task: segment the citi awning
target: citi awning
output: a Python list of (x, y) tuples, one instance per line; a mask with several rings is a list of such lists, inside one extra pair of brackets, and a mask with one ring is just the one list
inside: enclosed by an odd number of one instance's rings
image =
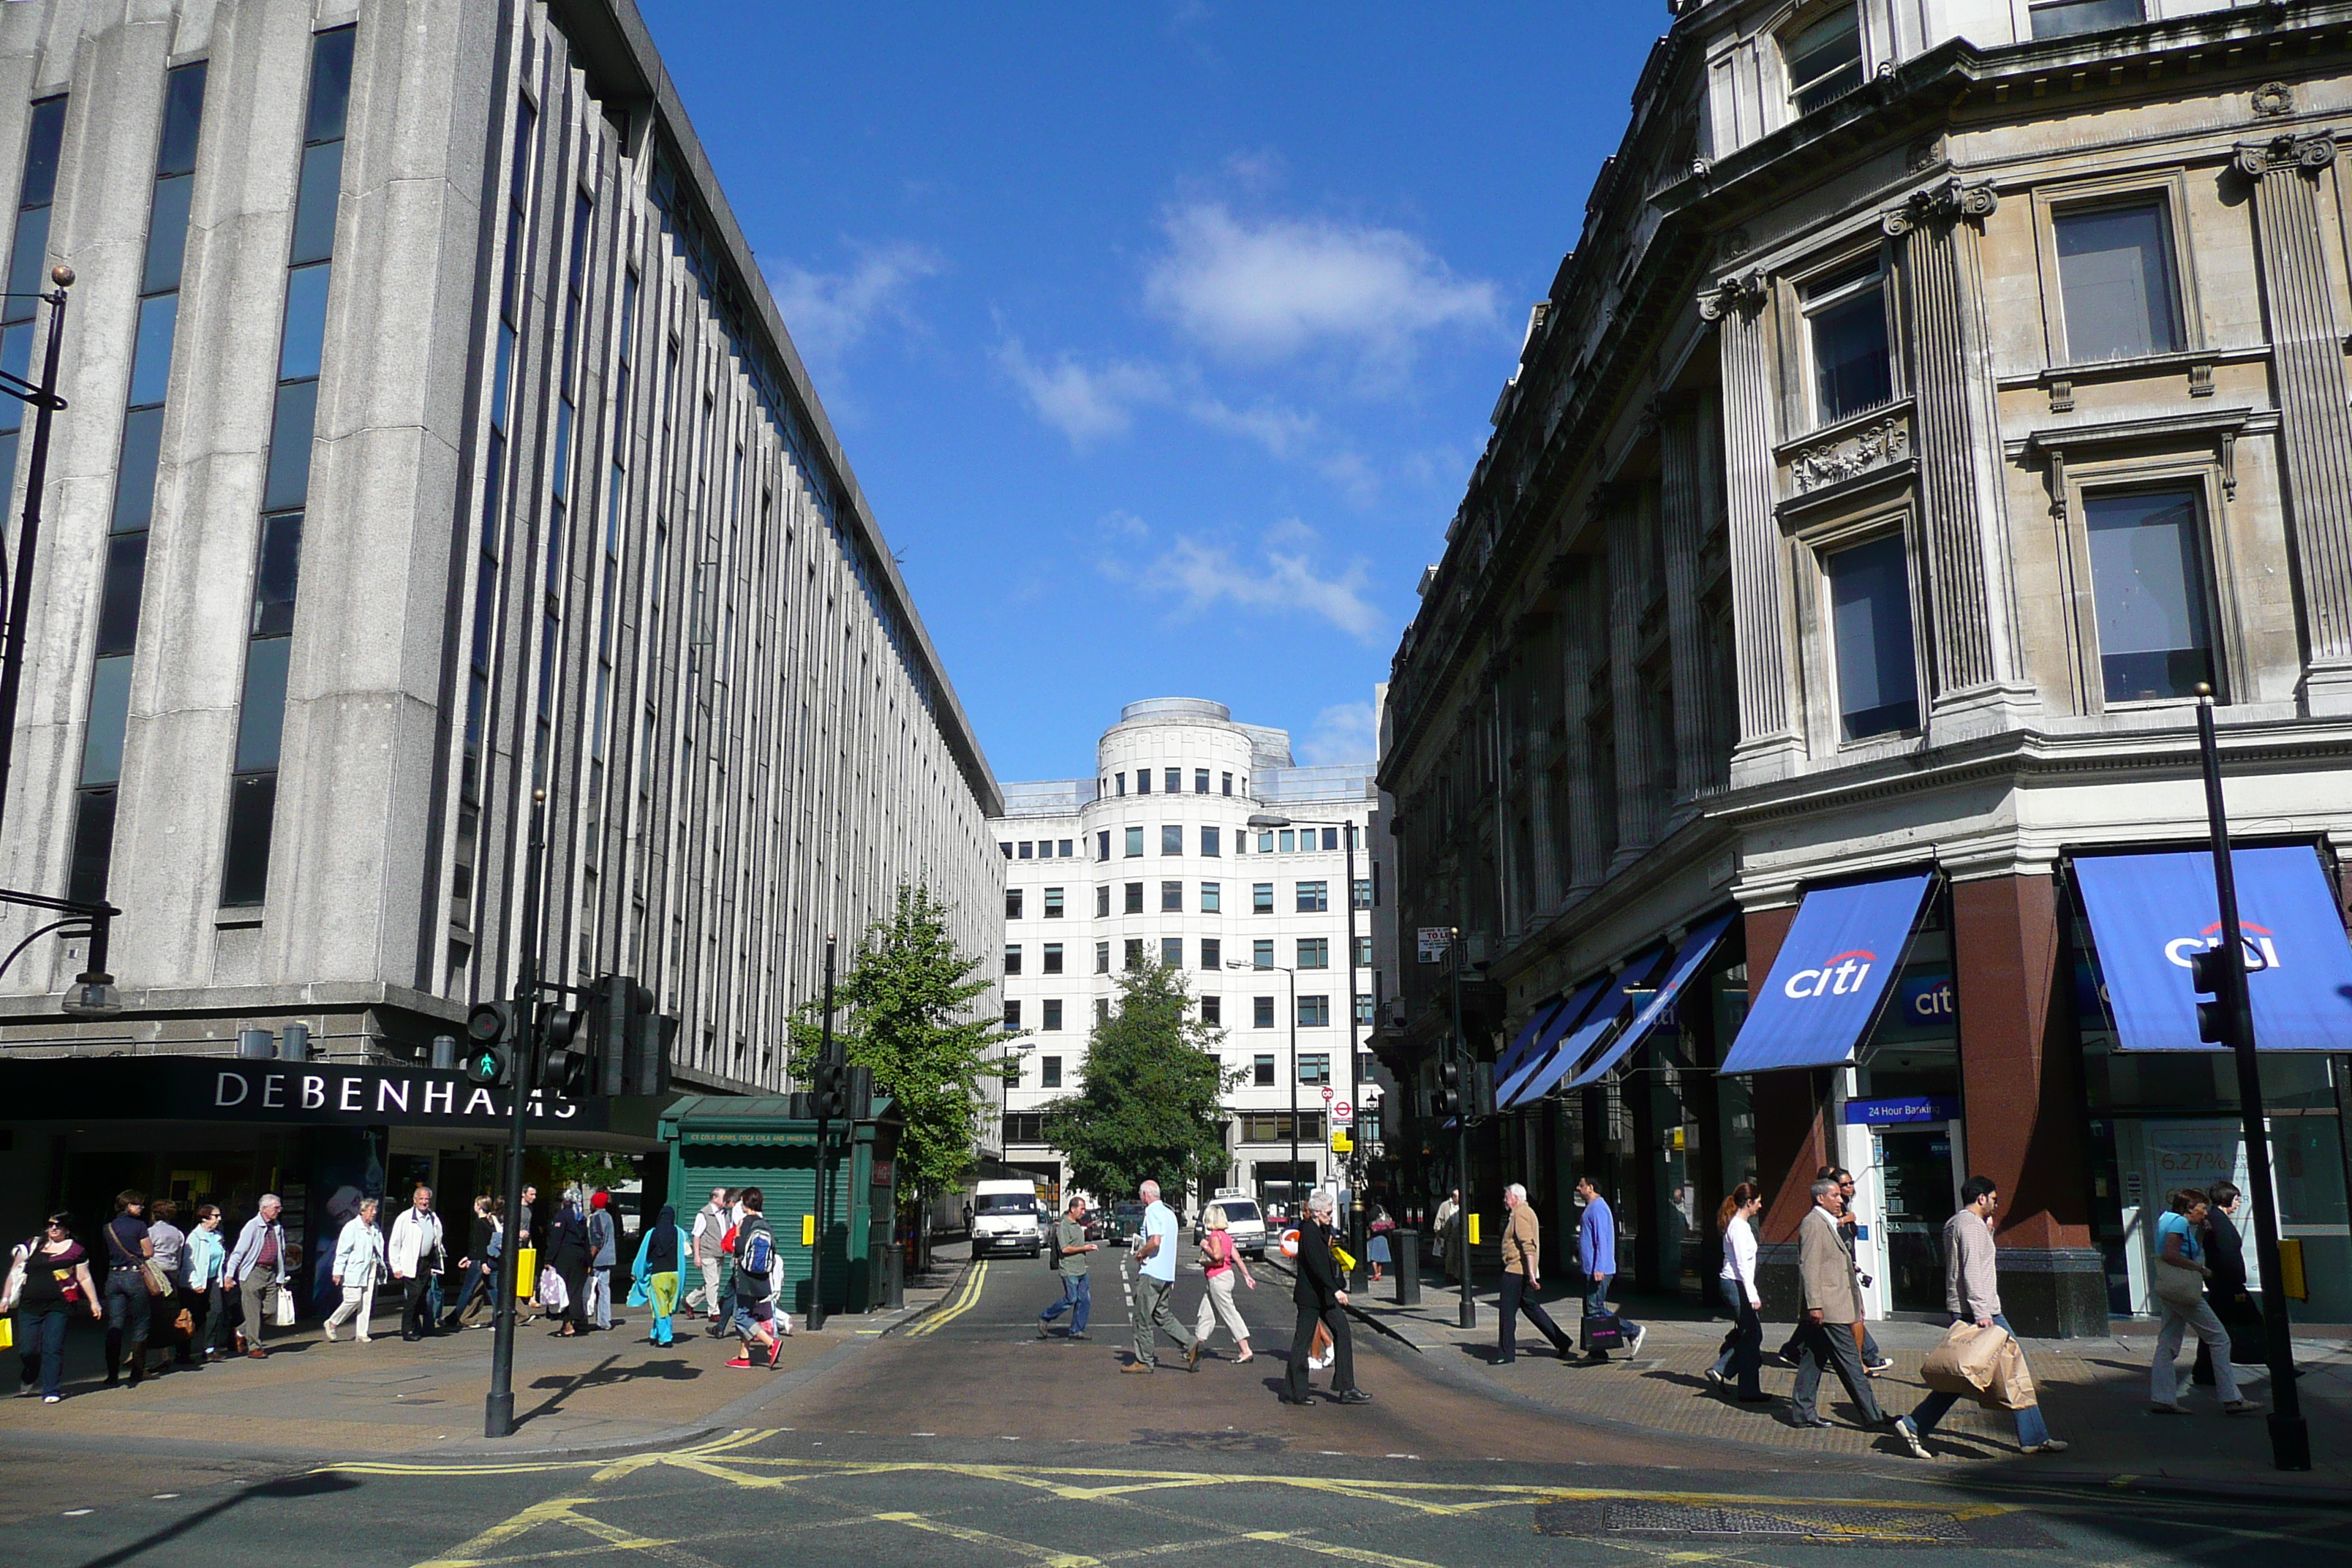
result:
[(1537, 1048), (1546, 1028), (1567, 1002), (1566, 998), (1555, 997), (1535, 1008), (1526, 1025), (1495, 1064), (1494, 1078), (1498, 1087), (1528, 1061)]
[[(2193, 953), (2220, 945), (2219, 901), (2210, 851), (2077, 856), (2070, 862), (2085, 910), (2121, 1050), (2214, 1051), (2222, 1048), (2199, 1038), (2189, 962)], [(2234, 849), (2232, 854), (2256, 1047), (2264, 1051), (2352, 1051), (2352, 948), (2317, 851), (2305, 846)]]
[(1586, 1015), (1559, 1042), (1554, 1051), (1521, 1086), (1516, 1103), (1529, 1103), (1551, 1092), (1598, 1044), (1626, 1017), (1633, 1003), (1622, 987), (1640, 984), (1653, 975), (1668, 951), (1663, 942), (1641, 952), (1616, 976), (1603, 975), (1588, 985), (1594, 997)]
[[(1497, 1069), (1496, 1100), (1497, 1110), (1510, 1109), (1528, 1096), (1528, 1086), (1539, 1079), (1547, 1088), (1559, 1077), (1555, 1062), (1560, 1040), (1580, 1024), (1608, 985), (1606, 975), (1579, 988), (1552, 1012), (1528, 1054), (1507, 1076)], [(1543, 1090), (1537, 1089), (1534, 1095), (1539, 1097)]]
[(1719, 1072), (1728, 1074), (1839, 1065), (1847, 1061), (1877, 1017), (1937, 875), (1930, 869), (1809, 891)]
[(1663, 1020), (1670, 1016), (1683, 988), (1720, 947), (1734, 917), (1728, 911), (1705, 921), (1689, 931), (1655, 991), (1627, 1026), (1565, 1086), (1571, 1089), (1598, 1081), (1626, 1055), (1643, 1041)]

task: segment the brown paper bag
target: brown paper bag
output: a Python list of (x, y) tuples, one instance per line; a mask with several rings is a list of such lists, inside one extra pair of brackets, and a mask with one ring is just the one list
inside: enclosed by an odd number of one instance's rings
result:
[(1982, 1403), (1990, 1407), (2014, 1410), (2030, 1407), (2038, 1404), (2038, 1394), (2021, 1349), (2013, 1339), (2004, 1334), (2000, 1350), (1996, 1376), (1984, 1391)]
[(1955, 1324), (1922, 1364), (1922, 1380), (1930, 1390), (1977, 1398), (1984, 1398), (1999, 1376), (2002, 1345), (2011, 1342), (2009, 1333), (1997, 1326), (1980, 1329), (1972, 1323)]

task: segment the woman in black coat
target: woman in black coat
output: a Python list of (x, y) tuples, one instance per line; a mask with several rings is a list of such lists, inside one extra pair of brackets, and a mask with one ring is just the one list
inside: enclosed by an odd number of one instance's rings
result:
[(551, 1337), (572, 1337), (586, 1331), (586, 1281), (592, 1258), (585, 1218), (569, 1199), (561, 1207), (546, 1234), (549, 1265), (554, 1268), (565, 1285), (568, 1299), (562, 1326)]

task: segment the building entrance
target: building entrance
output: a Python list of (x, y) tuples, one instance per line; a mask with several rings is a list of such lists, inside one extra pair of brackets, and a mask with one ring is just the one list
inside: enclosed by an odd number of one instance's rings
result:
[(1946, 1304), (1942, 1229), (1957, 1207), (1956, 1150), (1959, 1123), (1951, 1121), (1878, 1128), (1875, 1139), (1883, 1193), (1889, 1298), (1895, 1311), (1941, 1312)]

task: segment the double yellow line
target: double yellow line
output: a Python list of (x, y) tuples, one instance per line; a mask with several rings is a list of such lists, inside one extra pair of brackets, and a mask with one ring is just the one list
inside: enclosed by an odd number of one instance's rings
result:
[(908, 1338), (929, 1335), (970, 1310), (977, 1301), (982, 1289), (990, 1265), (984, 1259), (972, 1265), (965, 1278), (946, 1306), (908, 1331)]

